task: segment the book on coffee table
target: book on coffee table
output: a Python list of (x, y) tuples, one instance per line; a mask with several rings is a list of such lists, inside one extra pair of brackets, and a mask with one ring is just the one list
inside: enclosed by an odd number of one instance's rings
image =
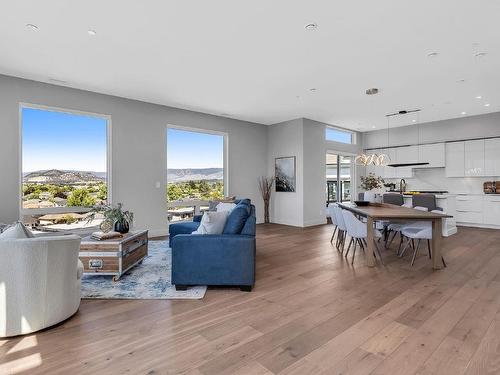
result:
[(117, 232), (112, 231), (106, 233), (102, 232), (98, 231), (100, 232), (94, 232), (91, 234), (91, 238), (97, 240), (107, 240), (112, 239), (119, 238), (123, 237), (123, 235)]

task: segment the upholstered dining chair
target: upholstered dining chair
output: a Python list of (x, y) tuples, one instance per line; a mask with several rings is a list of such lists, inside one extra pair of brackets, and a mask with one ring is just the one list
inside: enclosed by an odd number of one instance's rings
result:
[[(353, 213), (347, 210), (342, 210), (342, 213), (345, 224), (346, 225), (347, 233), (351, 238), (348, 248), (346, 252), (345, 257), (347, 258), (351, 246), (354, 245), (353, 250), (351, 264), (353, 264), (355, 256), (356, 250), (358, 244), (364, 251), (364, 243), (366, 243), (367, 235), (367, 224), (359, 220), (355, 217)], [(382, 256), (377, 244), (377, 239), (381, 238), (382, 234), (376, 229), (374, 229), (374, 242), (375, 250), (380, 259), (383, 265), (383, 262)], [(369, 253), (367, 256), (371, 256)]]
[(335, 216), (335, 213), (333, 209), (336, 205), (335, 203), (330, 203), (327, 208), (328, 214), (331, 220), (333, 227), (334, 225), (334, 230), (331, 237), (330, 243), (332, 243), (338, 228), (337, 223)]

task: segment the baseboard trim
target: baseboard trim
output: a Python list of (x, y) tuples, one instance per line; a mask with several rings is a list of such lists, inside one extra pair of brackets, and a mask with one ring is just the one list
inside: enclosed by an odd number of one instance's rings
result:
[(458, 223), (456, 224), (457, 226), (466, 227), (480, 228), (487, 229), (500, 229), (500, 226), (494, 225), (484, 224), (466, 223)]
[(166, 228), (164, 229), (149, 229), (148, 232), (148, 237), (150, 238), (159, 237), (168, 236), (168, 229)]
[(323, 225), (323, 224), (327, 224), (327, 219), (325, 218), (323, 219), (319, 219), (307, 221), (304, 222), (304, 227), (312, 226)]

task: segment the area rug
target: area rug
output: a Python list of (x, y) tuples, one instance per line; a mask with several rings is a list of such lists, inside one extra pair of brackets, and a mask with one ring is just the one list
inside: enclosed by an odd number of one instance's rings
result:
[(148, 255), (143, 262), (125, 273), (117, 282), (112, 282), (112, 276), (96, 275), (84, 275), (82, 279), (82, 298), (95, 299), (199, 299), (203, 298), (206, 292), (206, 286), (191, 287), (186, 291), (176, 291), (175, 286), (171, 284), (171, 250), (168, 246), (168, 241), (150, 241), (148, 247)]

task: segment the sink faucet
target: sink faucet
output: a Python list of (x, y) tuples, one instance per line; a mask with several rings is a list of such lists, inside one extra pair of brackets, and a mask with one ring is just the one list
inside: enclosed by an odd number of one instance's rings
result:
[(405, 179), (401, 179), (399, 185), (401, 194), (402, 193), (406, 191), (406, 183)]

